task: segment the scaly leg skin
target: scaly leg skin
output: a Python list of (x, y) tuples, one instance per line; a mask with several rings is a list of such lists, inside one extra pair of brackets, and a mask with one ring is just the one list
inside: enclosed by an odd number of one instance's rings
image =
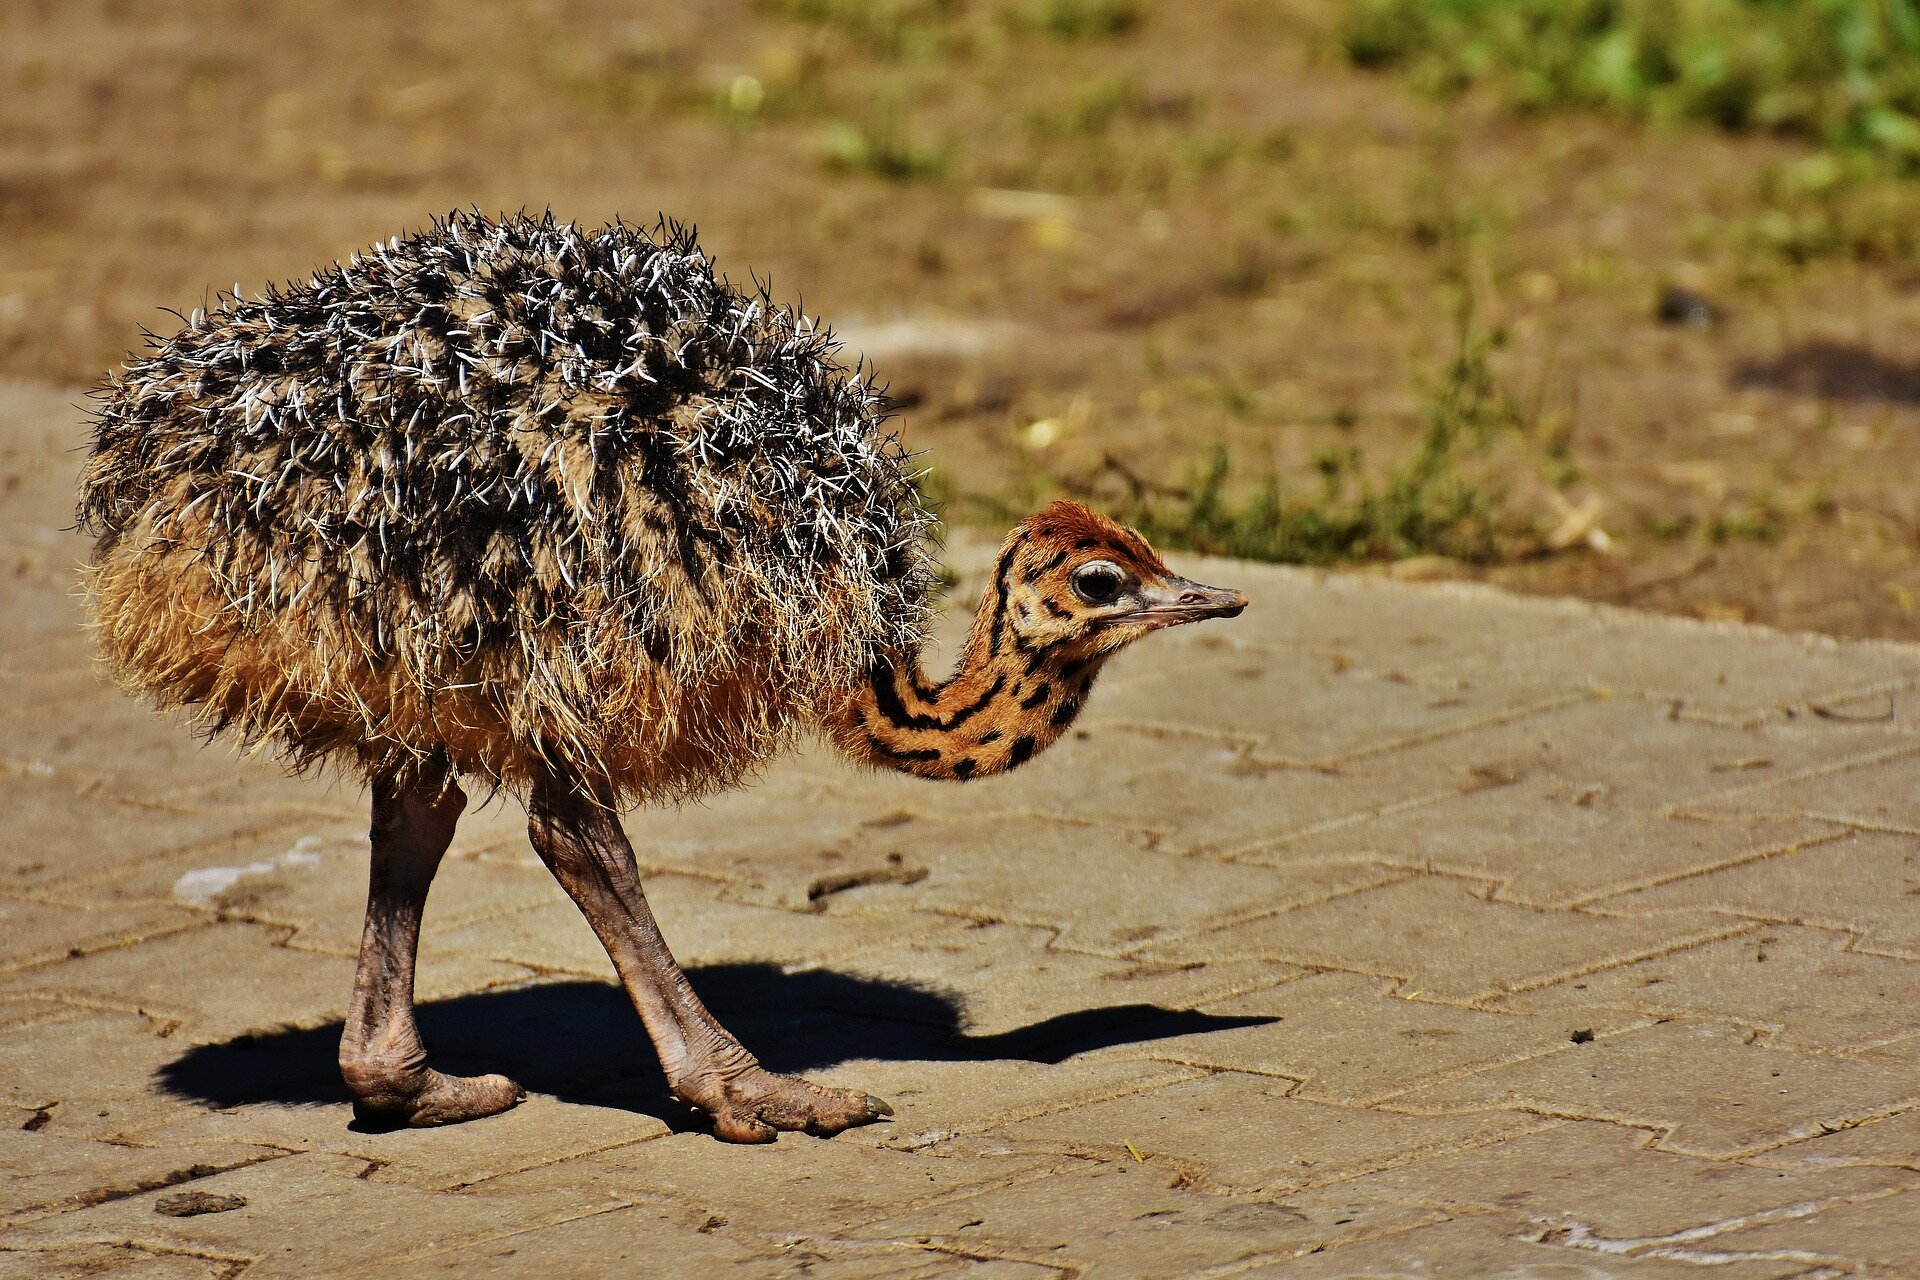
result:
[(341, 1072), (355, 1099), (356, 1119), (381, 1126), (435, 1126), (483, 1117), (507, 1110), (525, 1098), (525, 1092), (504, 1076), (454, 1077), (429, 1069), (412, 1007), (415, 961), (422, 915), (431, 881), (451, 840), (466, 799), (441, 762), (431, 762), (417, 770), (374, 777), (369, 900), (353, 994), (340, 1049)]
[(530, 836), (535, 849), (584, 914), (608, 952), (645, 1025), (675, 1097), (710, 1114), (717, 1137), (739, 1143), (771, 1143), (780, 1129), (825, 1136), (893, 1114), (888, 1103), (858, 1091), (821, 1087), (799, 1077), (768, 1072), (709, 1013), (691, 987), (661, 935), (642, 890), (634, 855), (607, 796), (599, 795), (574, 778), (555, 772), (537, 781), (529, 799)]

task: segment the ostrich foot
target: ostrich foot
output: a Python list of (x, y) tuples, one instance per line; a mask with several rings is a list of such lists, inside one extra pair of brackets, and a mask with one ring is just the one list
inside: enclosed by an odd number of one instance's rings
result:
[(773, 1073), (755, 1065), (739, 1071), (704, 1073), (674, 1087), (675, 1095), (711, 1115), (716, 1136), (725, 1141), (740, 1143), (766, 1143), (774, 1141), (778, 1131), (800, 1131), (826, 1137), (857, 1125), (870, 1123), (892, 1115), (893, 1109), (887, 1102), (859, 1091), (818, 1086), (800, 1077)]
[(430, 1127), (462, 1122), (504, 1112), (526, 1099), (525, 1091), (508, 1078), (496, 1074), (473, 1077), (450, 1076), (425, 1068), (397, 1077), (359, 1081), (349, 1074), (349, 1084), (355, 1095), (354, 1112), (358, 1121), (381, 1126)]

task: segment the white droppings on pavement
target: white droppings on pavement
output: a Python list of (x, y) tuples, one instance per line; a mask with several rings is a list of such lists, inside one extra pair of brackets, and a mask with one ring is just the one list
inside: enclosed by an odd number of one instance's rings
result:
[(203, 905), (245, 877), (269, 874), (284, 868), (315, 865), (321, 861), (321, 855), (315, 851), (323, 841), (324, 837), (310, 835), (300, 837), (292, 848), (275, 858), (251, 862), (240, 866), (221, 866), (197, 869), (185, 873), (176, 880), (172, 888), (173, 898), (193, 905)]

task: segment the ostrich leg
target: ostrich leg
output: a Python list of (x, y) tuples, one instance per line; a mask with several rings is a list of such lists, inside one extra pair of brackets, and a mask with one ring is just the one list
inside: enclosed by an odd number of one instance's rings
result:
[(387, 772), (373, 779), (370, 886), (362, 944), (351, 1003), (340, 1048), (341, 1073), (355, 1097), (355, 1113), (361, 1120), (422, 1126), (451, 1123), (498, 1113), (525, 1099), (524, 1091), (503, 1076), (451, 1077), (430, 1069), (414, 1017), (413, 985), (420, 924), (429, 887), (465, 805), (465, 795), (448, 776), (444, 764), (436, 762), (407, 774)]
[(596, 793), (574, 777), (555, 772), (537, 781), (529, 799), (530, 835), (534, 848), (587, 918), (608, 953), (652, 1040), (674, 1095), (712, 1115), (716, 1136), (732, 1142), (770, 1142), (779, 1130), (799, 1130), (824, 1136), (892, 1114), (887, 1103), (860, 1092), (820, 1087), (798, 1077), (768, 1072), (704, 1007), (669, 950), (646, 901), (631, 848), (607, 796)]

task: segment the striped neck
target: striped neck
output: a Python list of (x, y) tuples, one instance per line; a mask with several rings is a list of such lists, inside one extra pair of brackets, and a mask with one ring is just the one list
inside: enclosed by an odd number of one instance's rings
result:
[(934, 682), (921, 672), (917, 655), (883, 654), (870, 667), (863, 682), (826, 723), (831, 738), (844, 753), (861, 763), (926, 778), (964, 781), (1010, 771), (1053, 744), (1080, 714), (1101, 665), (1109, 655), (1063, 642), (1035, 643), (1024, 638), (1013, 615), (1023, 606), (1009, 602), (1010, 550), (1004, 555), (950, 680)]

